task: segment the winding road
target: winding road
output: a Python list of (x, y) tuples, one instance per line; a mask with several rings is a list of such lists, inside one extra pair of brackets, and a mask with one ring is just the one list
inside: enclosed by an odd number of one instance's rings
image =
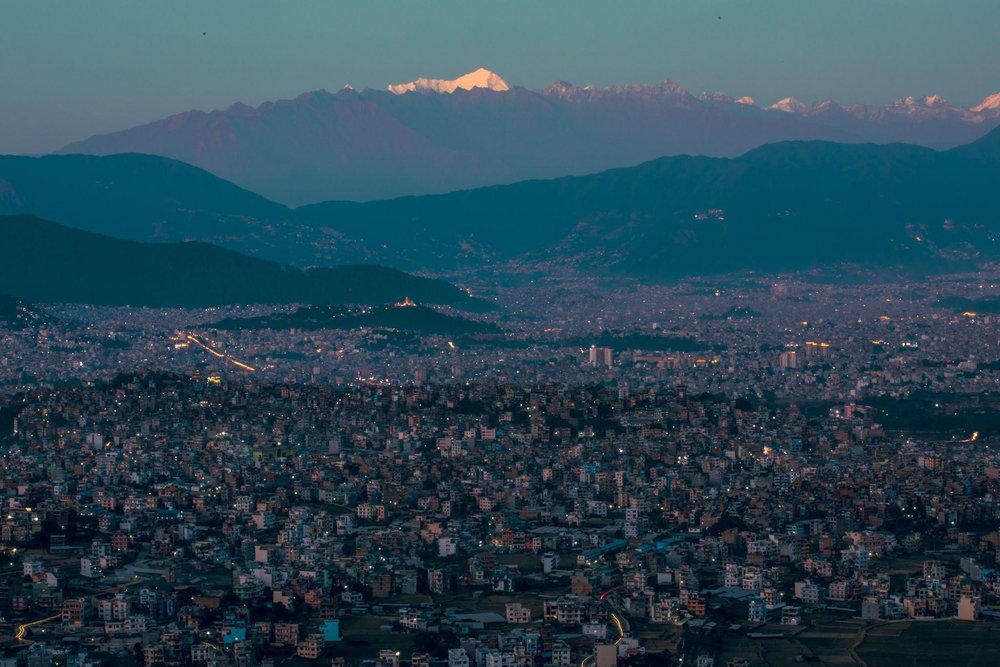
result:
[(20, 626), (14, 636), (17, 641), (31, 641), (24, 638), (28, 628), (37, 625), (49, 622), (54, 620), (61, 619), (61, 614), (60, 614), (18, 625)]
[[(626, 636), (625, 621), (613, 611), (609, 613), (612, 622), (615, 626), (619, 635), (615, 642), (615, 646), (619, 646)], [(596, 655), (592, 654), (583, 658), (580, 663), (580, 667), (587, 667), (596, 661)], [(615, 588), (607, 590), (598, 597), (598, 600), (603, 602), (609, 594), (621, 587), (620, 586)]]

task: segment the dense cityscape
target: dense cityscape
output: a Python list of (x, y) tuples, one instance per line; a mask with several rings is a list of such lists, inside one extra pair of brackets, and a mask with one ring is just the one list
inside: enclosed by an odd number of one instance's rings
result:
[(995, 450), (1000, 348), (988, 309), (997, 292), (997, 275), (951, 275), (912, 284), (826, 283), (807, 277), (703, 279), (666, 286), (549, 278), (504, 287), (468, 286), (498, 308), (468, 317), (499, 324), (499, 335), (399, 335), (391, 329), (217, 329), (212, 323), (276, 312), (264, 307), (168, 310), (73, 306), (29, 307), (3, 334), (4, 517), (0, 535), (6, 566), (0, 596), (10, 664), (277, 664), (506, 666), (650, 664), (749, 665), (794, 661), (885, 664), (911, 640), (908, 622), (936, 620), (991, 637), (1000, 596), (1000, 455)]
[(1000, 2), (739, 1), (606, 3), (600, 0), (380, 2), (0, 0), (0, 667), (995, 667), (1000, 664), (1000, 91), (995, 64)]

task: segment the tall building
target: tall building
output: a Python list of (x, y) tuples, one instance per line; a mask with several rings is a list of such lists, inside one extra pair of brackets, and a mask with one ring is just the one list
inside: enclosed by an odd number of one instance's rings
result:
[(607, 347), (599, 347), (592, 345), (589, 350), (589, 354), (588, 361), (591, 366), (598, 366), (611, 367), (613, 364), (613, 352), (611, 348)]
[(747, 620), (751, 623), (760, 623), (766, 621), (766, 606), (764, 600), (758, 596), (755, 596), (750, 599), (748, 606), (748, 611)]
[(879, 619), (881, 606), (878, 598), (874, 596), (866, 596), (862, 602), (861, 613), (862, 619), (868, 621), (875, 621)]

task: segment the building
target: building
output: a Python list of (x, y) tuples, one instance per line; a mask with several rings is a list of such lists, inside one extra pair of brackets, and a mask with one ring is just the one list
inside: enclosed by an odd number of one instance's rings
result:
[(377, 667), (399, 667), (399, 652), (388, 649), (381, 649), (376, 663)]
[(789, 605), (782, 608), (781, 625), (792, 625), (794, 626), (801, 625), (802, 619), (801, 608), (796, 606)]
[(617, 663), (617, 646), (613, 644), (599, 644), (595, 646), (596, 652), (595, 667), (616, 667)]
[(543, 616), (545, 621), (556, 622), (565, 625), (578, 625), (582, 623), (583, 617), (583, 608), (580, 603), (579, 599), (565, 596), (553, 601), (545, 601), (543, 604)]
[(516, 657), (512, 652), (500, 651), (495, 649), (491, 649), (484, 654), (483, 667), (516, 667), (517, 663)]
[(432, 569), (427, 572), (428, 589), (430, 593), (439, 595), (446, 593), (450, 590), (450, 580), (446, 572), (440, 569)]
[(529, 608), (519, 603), (507, 603), (505, 606), (505, 618), (508, 623), (517, 624), (526, 624), (531, 622), (531, 612)]
[(796, 351), (792, 350), (782, 352), (779, 356), (779, 360), (778, 364), (781, 369), (796, 369), (798, 366), (798, 360)]
[(571, 647), (562, 640), (558, 640), (553, 643), (551, 651), (551, 664), (557, 667), (568, 667), (571, 663)]
[(963, 594), (959, 600), (957, 608), (957, 619), (963, 621), (974, 621), (978, 619), (980, 611), (980, 600), (978, 596)]
[(609, 347), (598, 347), (593, 345), (589, 348), (588, 363), (592, 366), (601, 366), (610, 368), (613, 364), (613, 350)]
[(861, 608), (861, 615), (863, 620), (870, 621), (877, 621), (880, 617), (881, 604), (878, 598), (874, 596), (868, 596), (863, 600)]
[(448, 650), (448, 667), (470, 667), (470, 658), (465, 649), (459, 648), (454, 648)]
[(296, 651), (297, 656), (306, 659), (314, 660), (318, 658), (322, 650), (324, 644), (323, 635), (316, 633), (312, 633), (305, 639), (297, 644)]
[(438, 556), (444, 558), (455, 555), (457, 551), (457, 544), (455, 538), (451, 536), (444, 536), (439, 538), (438, 539)]
[(558, 565), (558, 555), (552, 552), (546, 552), (541, 556), (542, 570), (544, 574), (551, 574)]
[(766, 605), (763, 599), (755, 596), (756, 597), (751, 598), (748, 604), (748, 610), (747, 621), (751, 623), (761, 623), (766, 621)]

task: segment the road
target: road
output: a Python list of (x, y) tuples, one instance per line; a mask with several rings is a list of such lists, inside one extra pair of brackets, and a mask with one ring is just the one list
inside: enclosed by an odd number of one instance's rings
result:
[(56, 615), (19, 625), (14, 637), (18, 641), (30, 641), (30, 640), (23, 639), (29, 627), (49, 622), (54, 620), (61, 619), (61, 613), (60, 615)]
[(615, 613), (611, 612), (610, 616), (617, 629), (619, 636), (615, 643), (616, 646), (621, 644), (625, 637), (625, 630), (623, 627), (623, 622), (621, 618)]
[(200, 347), (214, 356), (224, 360), (248, 372), (255, 372), (256, 369), (243, 362), (239, 361), (228, 354), (218, 351), (194, 335), (190, 333), (186, 335), (186, 340)]
[[(615, 646), (620, 646), (626, 635), (625, 621), (616, 613), (613, 610), (610, 614), (610, 618), (618, 633), (618, 637), (615, 642)], [(586, 657), (581, 660), (580, 667), (587, 667), (595, 662), (596, 656), (592, 654)], [(609, 594), (621, 587), (617, 587), (603, 592), (598, 598), (599, 601), (605, 601)]]

